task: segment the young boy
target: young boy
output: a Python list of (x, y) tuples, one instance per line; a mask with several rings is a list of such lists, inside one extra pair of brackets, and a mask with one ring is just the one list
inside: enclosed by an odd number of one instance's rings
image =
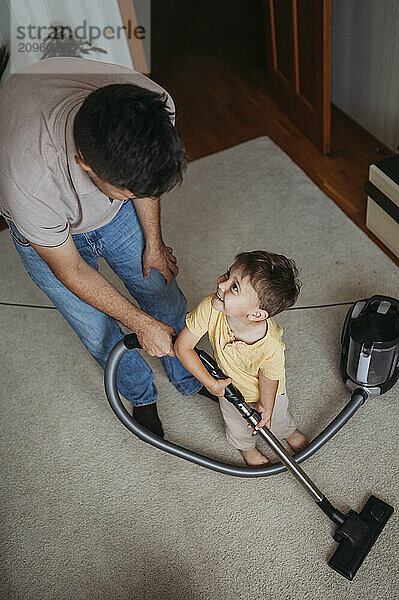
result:
[[(194, 311), (187, 315), (186, 324), (175, 343), (175, 352), (185, 367), (214, 395), (218, 397), (225, 424), (227, 440), (240, 451), (248, 465), (268, 464), (268, 460), (255, 446), (254, 434), (259, 427), (267, 426), (279, 439), (285, 439), (293, 450), (297, 451), (308, 444), (308, 440), (298, 429), (288, 410), (288, 399), (285, 391), (284, 344), (281, 339), (283, 330), (271, 317), (294, 305), (301, 286), (297, 278), (298, 272), (294, 261), (280, 255), (264, 251), (255, 251), (238, 254), (231, 268), (217, 279), (217, 292), (203, 299)], [(241, 392), (248, 403), (257, 403), (262, 417), (254, 432), (234, 406), (223, 397), (225, 388), (231, 382)], [(194, 350), (198, 341), (208, 331), (215, 358), (220, 368), (229, 378), (225, 380), (216, 380), (207, 371)]]

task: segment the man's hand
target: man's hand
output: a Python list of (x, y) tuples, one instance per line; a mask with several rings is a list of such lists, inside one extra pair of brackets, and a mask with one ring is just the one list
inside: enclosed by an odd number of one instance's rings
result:
[(151, 268), (158, 270), (164, 277), (168, 286), (171, 283), (174, 277), (176, 277), (179, 271), (176, 258), (173, 254), (173, 250), (171, 247), (165, 246), (162, 242), (155, 246), (147, 244), (143, 256), (143, 274), (144, 278), (148, 278), (150, 274)]
[(153, 356), (161, 357), (166, 355), (174, 357), (175, 353), (173, 348), (172, 337), (177, 335), (173, 328), (155, 319), (151, 318), (142, 329), (136, 331), (137, 336), (141, 346), (148, 355)]
[(41, 258), (46, 262), (54, 274), (69, 290), (83, 301), (119, 321), (136, 333), (142, 347), (150, 355), (160, 357), (166, 355), (175, 356), (171, 337), (176, 335), (173, 328), (155, 319), (135, 306), (117, 290), (95, 269), (87, 264), (81, 257), (77, 250), (71, 234), (65, 243), (56, 247), (44, 247), (31, 244)]

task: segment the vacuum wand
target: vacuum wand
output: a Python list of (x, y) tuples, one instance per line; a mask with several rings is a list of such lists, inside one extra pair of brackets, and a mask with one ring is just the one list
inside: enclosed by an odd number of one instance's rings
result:
[[(286, 468), (293, 474), (327, 516), (338, 526), (333, 537), (339, 545), (329, 562), (329, 566), (348, 579), (352, 580), (360, 566), (370, 551), (393, 512), (393, 507), (372, 495), (359, 513), (351, 510), (345, 515), (335, 509), (300, 467), (298, 463), (309, 457), (339, 430), (365, 401), (370, 396), (366, 388), (359, 384), (353, 386), (351, 399), (347, 406), (334, 420), (306, 449), (291, 457), (269, 429), (263, 428), (259, 429), (260, 434), (280, 459), (281, 463), (259, 467), (244, 467), (222, 463), (161, 438), (141, 425), (128, 413), (119, 395), (117, 385), (117, 370), (121, 359), (126, 352), (141, 347), (136, 334), (132, 333), (127, 335), (115, 345), (108, 358), (104, 373), (105, 390), (112, 409), (125, 427), (144, 441), (164, 451), (217, 472), (232, 475), (250, 477), (279, 473)], [(224, 397), (236, 407), (244, 418), (254, 427), (260, 422), (261, 415), (247, 404), (243, 395), (230, 383), (225, 389)], [(217, 379), (227, 379), (212, 357), (202, 350), (194, 348), (200, 359), (210, 374)], [(399, 361), (395, 375), (399, 376)]]
[[(345, 521), (344, 515), (335, 509), (292, 457), (288, 454), (283, 446), (270, 430), (265, 427), (258, 429), (259, 434), (260, 434), (286, 467), (312, 497), (313, 499), (334, 523), (340, 525)], [(224, 397), (229, 401), (254, 428), (258, 424), (261, 419), (260, 413), (248, 405), (240, 392), (230, 383), (225, 389)], [(205, 352), (196, 348), (196, 352), (209, 373), (216, 379), (226, 379), (226, 375), (220, 370), (216, 362)]]
[[(258, 431), (286, 467), (290, 471), (323, 511), (338, 527), (334, 535), (334, 539), (339, 545), (329, 562), (329, 566), (351, 581), (364, 560), (376, 541), (393, 512), (393, 507), (374, 496), (370, 497), (359, 514), (352, 510), (346, 515), (337, 510), (320, 491), (297, 463), (291, 457), (282, 445), (269, 429), (262, 427)], [(254, 427), (258, 424), (261, 419), (260, 413), (248, 405), (242, 394), (230, 383), (225, 389), (224, 397), (236, 407), (244, 418)], [(226, 379), (226, 375), (221, 371), (215, 361), (202, 350), (196, 349), (197, 353), (204, 365), (212, 376), (217, 379)], [(358, 393), (363, 390), (357, 389), (352, 394)]]
[[(302, 469), (286, 452), (283, 446), (270, 430), (265, 427), (258, 430), (260, 435), (265, 439), (267, 443), (275, 453), (279, 457), (281, 461), (317, 503), (322, 502), (324, 496)], [(245, 403), (236, 405), (236, 407), (241, 413), (244, 419), (245, 418), (254, 428), (262, 417), (256, 410), (252, 409)], [(339, 522), (343, 522), (344, 518)]]

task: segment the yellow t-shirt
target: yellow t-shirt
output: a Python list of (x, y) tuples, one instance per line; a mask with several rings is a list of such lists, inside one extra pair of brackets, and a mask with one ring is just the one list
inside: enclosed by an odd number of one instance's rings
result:
[(214, 309), (211, 304), (213, 293), (202, 300), (198, 307), (186, 315), (186, 326), (194, 336), (201, 337), (207, 332), (213, 349), (214, 357), (220, 368), (227, 376), (231, 377), (233, 385), (238, 388), (247, 402), (259, 402), (259, 370), (269, 379), (279, 381), (277, 396), (283, 392), (285, 385), (285, 361), (284, 352), (285, 346), (282, 340), (283, 329), (271, 318), (267, 319), (268, 328), (265, 336), (252, 345), (235, 339), (234, 334), (229, 326), (226, 315)]

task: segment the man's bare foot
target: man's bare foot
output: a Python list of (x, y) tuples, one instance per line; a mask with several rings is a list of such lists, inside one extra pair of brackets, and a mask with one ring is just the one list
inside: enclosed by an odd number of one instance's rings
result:
[(256, 466), (266, 464), (270, 462), (258, 449), (255, 448), (247, 451), (240, 450), (241, 453), (246, 463), (250, 466)]
[(302, 434), (297, 428), (286, 440), (289, 445), (292, 449), (292, 450), (297, 451), (302, 449), (306, 447), (309, 443), (309, 441), (304, 434)]

